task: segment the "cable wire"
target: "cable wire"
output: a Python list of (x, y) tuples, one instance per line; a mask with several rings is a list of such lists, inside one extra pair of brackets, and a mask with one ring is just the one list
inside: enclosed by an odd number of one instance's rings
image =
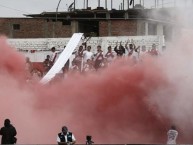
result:
[(16, 11), (29, 14), (31, 13), (24, 11), (13, 8), (6, 6), (0, 4), (0, 7), (2, 7)]

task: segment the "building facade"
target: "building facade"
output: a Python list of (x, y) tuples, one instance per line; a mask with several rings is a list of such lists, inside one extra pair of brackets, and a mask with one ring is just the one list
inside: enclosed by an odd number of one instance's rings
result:
[[(57, 37), (70, 37), (72, 33), (71, 28), (71, 26), (62, 25), (61, 21), (56, 23), (51, 21), (51, 22), (44, 20), (46, 19), (34, 18), (0, 18), (0, 34), (3, 35), (7, 36), (9, 38), (53, 38), (53, 34), (54, 32)], [(54, 27), (55, 25), (55, 29)]]
[(40, 14), (36, 14), (26, 15), (26, 18), (0, 18), (0, 34), (5, 35), (10, 38), (62, 38), (71, 37), (73, 33), (79, 33), (77, 32), (85, 33), (85, 35), (98, 37), (117, 36), (133, 36), (156, 35), (165, 35), (168, 39), (172, 33), (173, 24), (174, 24), (172, 17), (166, 9), (140, 9), (118, 10), (106, 10), (102, 8), (98, 8), (93, 10), (78, 10), (67, 12), (44, 12)]

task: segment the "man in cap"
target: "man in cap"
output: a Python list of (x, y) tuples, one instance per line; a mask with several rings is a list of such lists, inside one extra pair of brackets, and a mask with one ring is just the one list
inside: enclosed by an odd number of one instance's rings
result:
[(57, 139), (58, 144), (61, 145), (72, 145), (76, 143), (76, 140), (74, 136), (71, 132), (68, 132), (68, 128), (65, 126), (62, 127), (62, 132), (58, 134)]

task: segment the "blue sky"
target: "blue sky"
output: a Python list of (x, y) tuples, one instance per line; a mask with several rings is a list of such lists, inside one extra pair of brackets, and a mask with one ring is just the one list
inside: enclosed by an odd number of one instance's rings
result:
[[(23, 14), (42, 13), (40, 12), (47, 11), (56, 11), (56, 8), (59, 0), (0, 0), (0, 17), (23, 17)], [(185, 5), (181, 3), (187, 1), (187, 2), (188, 7), (192, 2), (193, 4), (193, 0), (163, 0), (164, 2), (164, 6), (174, 6), (174, 2), (176, 1), (176, 5), (180, 6), (184, 6)], [(66, 11), (68, 7), (73, 1), (74, 0), (61, 0), (59, 11)], [(150, 8), (154, 6), (155, 2), (155, 0), (144, 0), (145, 2), (145, 7)], [(98, 4), (98, 0), (89, 0), (89, 6), (93, 7), (91, 8), (96, 8)], [(113, 0), (113, 8), (119, 9), (119, 6), (123, 0)], [(83, 6), (84, 0), (76, 0), (76, 4), (78, 8), (83, 8)], [(101, 5), (105, 7), (105, 0), (101, 0)], [(111, 0), (107, 0), (108, 2), (108, 8), (110, 8), (110, 4), (109, 4)], [(162, 0), (156, 0), (159, 1), (160, 7), (161, 7)], [(135, 0), (137, 4), (140, 0)], [(128, 1), (126, 0), (125, 0), (125, 3)], [(125, 8), (126, 8), (126, 4), (125, 4)]]

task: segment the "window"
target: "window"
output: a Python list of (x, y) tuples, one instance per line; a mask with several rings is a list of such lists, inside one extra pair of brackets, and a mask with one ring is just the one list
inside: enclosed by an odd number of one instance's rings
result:
[(63, 20), (62, 25), (71, 25), (71, 21), (64, 21)]
[(13, 24), (13, 30), (20, 30), (20, 24)]

